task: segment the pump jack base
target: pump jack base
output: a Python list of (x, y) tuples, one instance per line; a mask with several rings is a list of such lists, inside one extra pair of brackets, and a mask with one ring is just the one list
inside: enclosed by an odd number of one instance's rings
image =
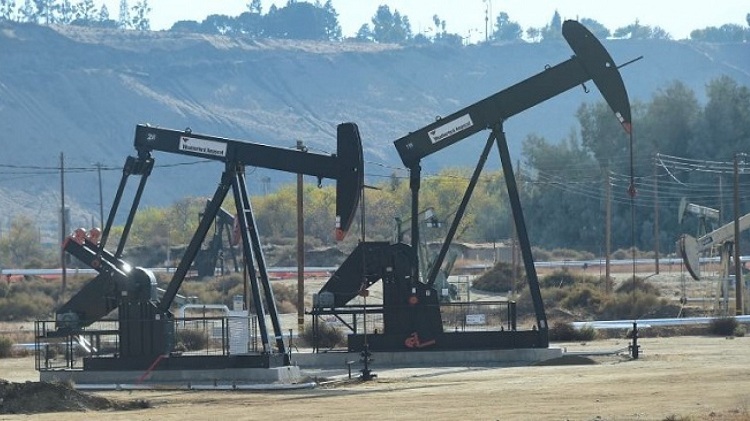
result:
[(88, 388), (107, 388), (114, 385), (128, 385), (146, 388), (152, 387), (181, 389), (189, 388), (193, 385), (211, 385), (215, 388), (244, 388), (250, 386), (268, 385), (270, 389), (285, 385), (294, 385), (302, 382), (302, 376), (298, 367), (286, 364), (287, 356), (282, 354), (249, 354), (245, 355), (215, 356), (198, 355), (162, 356), (147, 361), (141, 358), (123, 358), (111, 357), (83, 359), (83, 369), (40, 370), (40, 381), (70, 381), (77, 385), (84, 385)]
[[(525, 330), (523, 331), (492, 331), (470, 332), (443, 332), (432, 335), (420, 335), (415, 332), (407, 336), (400, 334), (367, 334), (366, 341), (370, 351), (393, 352), (447, 351), (490, 350), (496, 349), (547, 348), (549, 344), (548, 340), (536, 330)], [(364, 349), (365, 335), (361, 334), (349, 334), (348, 339), (348, 352), (359, 352)]]

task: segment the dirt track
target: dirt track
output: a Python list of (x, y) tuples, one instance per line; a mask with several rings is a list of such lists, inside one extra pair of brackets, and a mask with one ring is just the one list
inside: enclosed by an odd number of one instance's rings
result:
[[(369, 420), (395, 419), (426, 420), (662, 420), (670, 416), (685, 417), (677, 419), (750, 420), (750, 338), (678, 337), (641, 340), (643, 352), (641, 359), (632, 361), (609, 357), (600, 359), (597, 365), (517, 367), (509, 368), (455, 368), (387, 370), (374, 366), (378, 379), (365, 384), (355, 383), (297, 391), (277, 392), (208, 392), (186, 391), (115, 392), (97, 393), (103, 396), (122, 399), (147, 399), (153, 408), (134, 411), (89, 412), (84, 417), (88, 419), (131, 420), (135, 419), (160, 421), (196, 419)], [(0, 377), (13, 381), (38, 380), (31, 359), (0, 360)], [(626, 340), (606, 340), (583, 344), (560, 344), (570, 351), (598, 351), (619, 349), (627, 345)], [(35, 420), (80, 420), (80, 412), (34, 415)], [(24, 415), (0, 416), (2, 420), (30, 419)]]

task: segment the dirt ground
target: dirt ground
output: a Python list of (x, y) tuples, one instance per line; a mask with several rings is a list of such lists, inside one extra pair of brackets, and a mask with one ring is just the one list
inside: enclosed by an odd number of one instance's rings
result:
[[(503, 368), (473, 367), (394, 369), (379, 368), (376, 361), (372, 368), (378, 376), (374, 381), (364, 383), (343, 381), (306, 390), (265, 392), (169, 391), (140, 391), (96, 392), (95, 395), (120, 400), (146, 400), (151, 408), (123, 411), (114, 410), (28, 415), (0, 415), (0, 420), (77, 420), (81, 419), (140, 420), (232, 419), (241, 420), (283, 419), (304, 420), (519, 420), (750, 420), (750, 337), (729, 339), (716, 337), (641, 338), (642, 354), (639, 360), (616, 357), (591, 357), (598, 363), (591, 365), (531, 366)], [(0, 360), (0, 377), (12, 382), (35, 381), (38, 377), (31, 358)], [(627, 346), (628, 341), (611, 339), (586, 343), (556, 344), (571, 353), (613, 351)]]

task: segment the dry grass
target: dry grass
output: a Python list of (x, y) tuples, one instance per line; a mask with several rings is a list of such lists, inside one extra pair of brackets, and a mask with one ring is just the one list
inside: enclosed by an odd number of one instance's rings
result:
[(6, 337), (15, 343), (30, 343), (34, 341), (34, 322), (0, 322), (0, 336)]

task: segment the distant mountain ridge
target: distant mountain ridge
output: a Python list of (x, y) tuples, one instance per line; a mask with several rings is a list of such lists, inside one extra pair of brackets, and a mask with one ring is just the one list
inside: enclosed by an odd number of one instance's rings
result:
[[(292, 148), (299, 139), (314, 151), (334, 153), (336, 124), (351, 121), (359, 125), (365, 147), (368, 175), (386, 175), (402, 166), (392, 142), (403, 135), (533, 75), (572, 56), (572, 52), (564, 42), (471, 45), (466, 47), (405, 47), (379, 44), (241, 40), (209, 35), (122, 31), (0, 23), (0, 119), (2, 152), (0, 164), (42, 168), (22, 177), (0, 166), (0, 225), (17, 213), (28, 213), (39, 220), (51, 221), (59, 204), (49, 198), (59, 197), (59, 154), (64, 152), (68, 172), (66, 192), (74, 206), (74, 219), (84, 221), (98, 214), (97, 163), (103, 165), (104, 207), (109, 209), (120, 172), (115, 169), (132, 153), (135, 124), (144, 123), (243, 140)], [(750, 47), (746, 44), (695, 44), (684, 42), (611, 40), (604, 43), (616, 61), (622, 63), (642, 55), (643, 59), (621, 70), (632, 101), (648, 101), (655, 91), (678, 78), (704, 99), (706, 83), (724, 74), (750, 87)], [(556, 141), (576, 128), (575, 113), (581, 102), (602, 100), (592, 85), (590, 94), (576, 88), (509, 120), (504, 126), (514, 155), (518, 158), (522, 140), (532, 132)], [(194, 158), (155, 153), (157, 166), (188, 162), (191, 167), (169, 166), (157, 168), (148, 185), (143, 205), (166, 205), (183, 196), (206, 196), (213, 191), (222, 168), (219, 164), (196, 163)], [(425, 167), (431, 173), (445, 166), (466, 166), (475, 164), (482, 141), (468, 140), (426, 160)], [(252, 193), (262, 192), (260, 180), (269, 176), (276, 183), (292, 179), (286, 175), (259, 169), (249, 175)], [(18, 191), (41, 199), (39, 203), (13, 200)]]

